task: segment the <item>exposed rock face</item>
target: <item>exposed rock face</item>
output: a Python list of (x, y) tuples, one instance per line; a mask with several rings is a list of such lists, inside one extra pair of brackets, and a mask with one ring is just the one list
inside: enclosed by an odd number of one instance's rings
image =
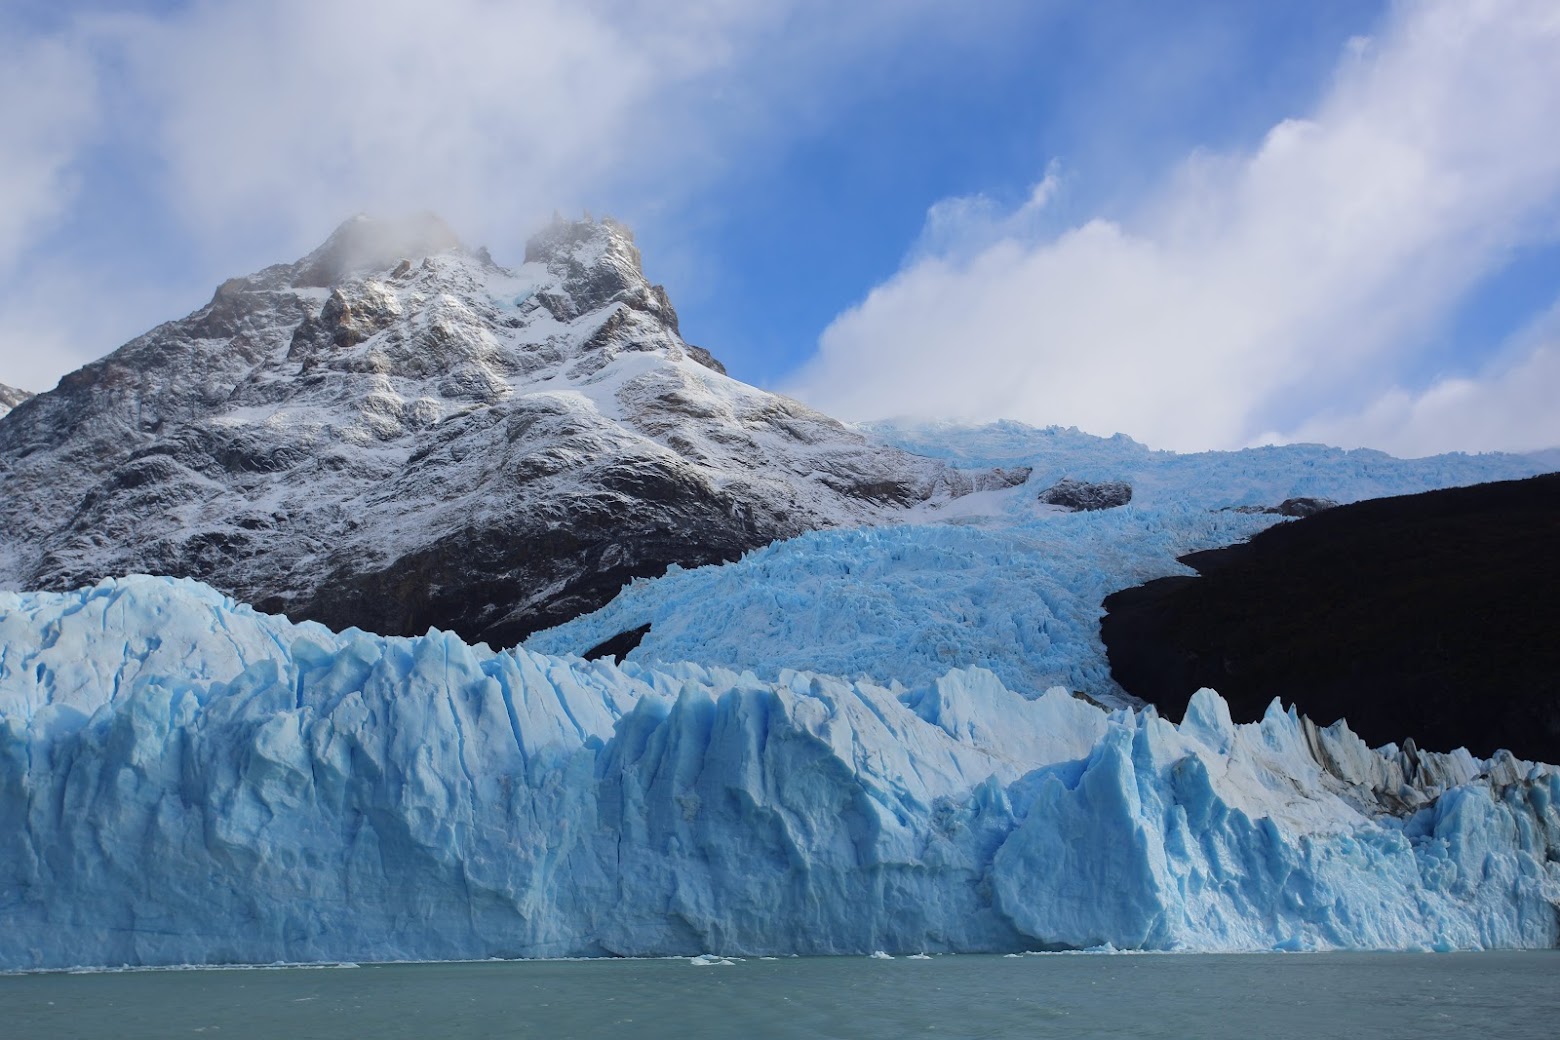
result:
[(500, 645), (603, 604), (630, 578), (722, 560), (810, 528), (882, 521), (907, 505), (972, 491), (977, 476), (879, 444), (802, 404), (733, 381), (707, 352), (683, 343), (667, 293), (645, 279), (629, 232), (613, 222), (556, 222), (528, 243), (525, 266), (510, 271), (463, 247), (436, 218), (384, 223), (356, 217), (304, 259), (223, 283), (207, 307), (144, 335), (67, 377), (28, 407), (28, 423), (0, 423), (0, 586), (62, 590), (131, 571), (196, 577), (265, 610), (389, 634), (414, 634), (434, 626)]
[(1337, 507), (1339, 503), (1331, 499), (1312, 497), (1298, 497), (1284, 500), (1280, 505), (1271, 511), (1279, 515), (1291, 517), (1307, 517)]
[(649, 622), (633, 629), (622, 632), (586, 650), (581, 656), (586, 660), (595, 660), (607, 657), (618, 663), (641, 643), (652, 627)]
[(0, 383), (0, 418), (2, 418), (19, 405), (33, 397), (31, 393)]
[(1087, 482), (1068, 478), (1064, 478), (1040, 493), (1038, 499), (1041, 503), (1060, 506), (1077, 511), (1093, 511), (1128, 505), (1132, 497), (1132, 486), (1124, 481)]
[(1409, 737), (1421, 747), (1466, 748), (1483, 757), (1505, 747), (1522, 758), (1560, 761), (1560, 540), (1560, 474), (1350, 504), (1265, 531), (1246, 544), (1183, 557), (1201, 576), (1160, 579), (1107, 597), (1101, 629), (1115, 679), (1127, 690), (1177, 718), (1199, 686), (1215, 687), (1227, 698), (1236, 719), (1257, 719), (1275, 696), (1323, 723), (1343, 717), (1368, 743), (1381, 744)]
[(1241, 506), (1233, 507), (1233, 511), (1248, 514), (1259, 514), (1278, 515), (1297, 518), (1310, 516), (1336, 507), (1340, 504), (1332, 499), (1317, 497), (1294, 497), (1285, 500), (1277, 506)]

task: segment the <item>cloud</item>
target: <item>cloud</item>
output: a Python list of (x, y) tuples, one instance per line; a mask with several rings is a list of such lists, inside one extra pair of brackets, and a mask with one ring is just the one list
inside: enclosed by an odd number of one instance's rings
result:
[(97, 117), (95, 73), (89, 54), (67, 37), (41, 39), (24, 46), (0, 36), (0, 275), (10, 273), (27, 249), (49, 230), (71, 201), (77, 182), (71, 168), (86, 144)]
[(1560, 302), (1522, 332), (1493, 363), (1471, 376), (1443, 377), (1417, 393), (1395, 385), (1354, 414), (1325, 413), (1308, 419), (1288, 435), (1270, 434), (1258, 440), (1276, 442), (1320, 442), (1345, 447), (1370, 446), (1408, 457), (1452, 451), (1537, 450), (1560, 445), (1560, 321)]
[(434, 13), (420, 0), (276, 0), (262, 5), (199, 1), (166, 16), (98, 20), (99, 30), (124, 53), (129, 86), (143, 100), (144, 120), (180, 216), (205, 237), (289, 231), (296, 247), (311, 243), (350, 212), (433, 209), (466, 234), (520, 239), (556, 207), (571, 211), (603, 197), (652, 203), (695, 187), (717, 171), (747, 135), (784, 126), (775, 112), (818, 92), (809, 83), (842, 72), (854, 57), (952, 17), (936, 0), (866, 0), (839, 14), (821, 0), (647, 2), (643, 0), (445, 0)]
[[(1431, 0), (1395, 6), (1375, 39), (1351, 41), (1313, 112), (1275, 124), (1259, 146), (1242, 153), (1190, 155), (1139, 210), (1119, 220), (1098, 219), (1051, 234), (1034, 234), (1033, 199), (1006, 225), (977, 201), (933, 206), (924, 243), (899, 272), (831, 324), (788, 391), (848, 419), (907, 414), (1072, 424), (1103, 433), (1125, 431), (1158, 446), (1185, 449), (1241, 446), (1266, 429), (1299, 429), (1326, 406), (1347, 411), (1379, 397), (1430, 332), (1482, 278), (1500, 270), (1516, 248), (1560, 238), (1560, 137), (1551, 128), (1560, 104), (1560, 10), (1542, 0)], [(984, 245), (971, 253), (958, 229), (961, 220)]]
[(413, 0), (389, 0), (371, 5), (345, 0), (279, 0), (264, 4), (197, 3), (181, 14), (102, 23), (127, 57), (131, 87), (145, 99), (145, 120), (181, 217), (207, 234), (233, 235), (282, 226), (309, 243), (350, 212), (435, 208), (457, 225), (482, 229), (512, 219), (532, 223), (555, 206), (576, 203), (626, 163), (663, 157), (655, 135), (672, 129), (656, 110), (672, 90), (730, 61), (734, 37), (758, 23), (734, 3), (673, 4), (660, 19), (648, 5), (605, 2), (447, 0), (435, 11)]
[(920, 237), (912, 250), (912, 256), (922, 258), (974, 258), (981, 252), (1009, 239), (1031, 238), (1044, 230), (1048, 216), (1047, 209), (1061, 187), (1060, 163), (1052, 161), (1043, 179), (1032, 187), (1023, 203), (1011, 211), (1005, 211), (990, 198), (980, 195), (951, 197), (935, 203), (928, 211)]
[[(439, 212), (468, 240), (509, 258), (553, 210), (610, 209), (622, 217), (685, 212), (732, 162), (749, 162), (827, 120), (866, 62), (897, 52), (907, 40), (973, 46), (1023, 2), (998, 0), (972, 16), (937, 0), (866, 0), (841, 7), (823, 0), (447, 0), (433, 8), (416, 0), (274, 0), (261, 4), (192, 0), (179, 4), (82, 1), (74, 8), (47, 8), (48, 18), (15, 18), (0, 35), (0, 298), (0, 375), (40, 388), (77, 363), (146, 328), (148, 300), (198, 298), (223, 277), (301, 255), (351, 213)], [(68, 301), (70, 284), (93, 295), (94, 308), (45, 306), (41, 301)]]

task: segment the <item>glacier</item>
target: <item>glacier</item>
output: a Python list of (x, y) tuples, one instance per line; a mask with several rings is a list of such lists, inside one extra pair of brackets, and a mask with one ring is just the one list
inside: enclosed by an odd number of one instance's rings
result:
[(1274, 516), (1211, 512), (1190, 507), (1152, 510), (1129, 508), (1053, 516), (1025, 525), (990, 528), (973, 525), (928, 524), (813, 532), (751, 552), (730, 565), (671, 570), (659, 579), (633, 581), (601, 609), (529, 637), (526, 648), (548, 654), (581, 653), (615, 635), (649, 623), (651, 629), (627, 657), (636, 662), (712, 661), (772, 678), (787, 668), (886, 682), (925, 683), (956, 666), (990, 669), (1012, 689), (1037, 692), (1058, 684), (1113, 705), (1126, 697), (1112, 677), (1098, 630), (1104, 596), (1120, 588), (1186, 570), (1175, 558), (1186, 553), (1240, 541), (1274, 523)]
[(447, 632), (397, 639), (266, 616), (193, 581), (130, 576), (71, 593), (0, 593), (0, 967), (612, 955), (910, 953), (1112, 947), (1149, 950), (1543, 947), (1560, 941), (1560, 772), (1550, 766), (1393, 746), (1370, 750), (1341, 722), (1322, 728), (1276, 704), (1259, 723), (1235, 725), (1216, 693), (1199, 692), (1179, 726), (1147, 710), (1104, 709), (1062, 689), (1015, 689), (989, 669), (962, 666), (904, 684), (780, 668), (771, 675), (688, 662), (607, 662), (466, 644)]
[[(1246, 540), (1284, 518), (1273, 514), (1235, 512), (1308, 495), (1340, 503), (1534, 475), (1555, 469), (1552, 455), (1451, 454), (1404, 461), (1376, 451), (1298, 445), (1188, 454), (1154, 451), (1124, 436), (1104, 437), (1007, 421), (977, 426), (946, 423), (869, 424), (862, 429), (889, 443), (961, 466), (1032, 470), (1026, 483), (922, 507), (896, 525), (823, 530), (772, 543), (728, 565), (672, 570), (661, 578), (634, 580), (602, 608), (527, 638), (527, 648), (549, 654), (581, 653), (620, 633), (651, 626), (627, 659), (644, 663), (692, 660), (748, 669), (772, 679), (787, 667), (882, 682), (927, 683), (955, 666), (989, 668), (1011, 689), (1037, 693), (1058, 684), (1113, 706), (1131, 702), (1112, 677), (1098, 626), (1108, 594), (1160, 577), (1193, 573), (1177, 557)], [(1135, 493), (1129, 506), (1095, 512), (1066, 513), (1036, 504), (1036, 492), (1064, 477), (1131, 483)]]

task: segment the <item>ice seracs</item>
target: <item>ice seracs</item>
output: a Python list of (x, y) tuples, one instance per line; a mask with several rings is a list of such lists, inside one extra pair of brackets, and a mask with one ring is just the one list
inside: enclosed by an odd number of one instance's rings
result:
[(1369, 750), (1340, 724), (1321, 731), (1276, 705), (1260, 723), (1235, 726), (1215, 693), (1199, 693), (1179, 727), (1150, 712), (1103, 711), (1060, 689), (1023, 697), (986, 671), (953, 671), (911, 689), (786, 670), (771, 680), (705, 665), (626, 666), (471, 646), (446, 633), (391, 639), (261, 615), (193, 582), (136, 577), (73, 593), (0, 593), (0, 952), (0, 967), (618, 954), (745, 955), (1048, 949), (1476, 948), (1555, 945), (1560, 894), (1560, 777), (1549, 767), (1452, 755), (1406, 761), (1400, 749)]
[[(1099, 633), (1104, 599), (1116, 591), (1157, 578), (1193, 573), (1177, 557), (1238, 542), (1288, 519), (1272, 512), (1225, 508), (1243, 502), (1278, 502), (1303, 494), (1345, 502), (1545, 472), (1551, 461), (1541, 456), (1456, 454), (1413, 460), (1311, 445), (1188, 454), (1152, 451), (1128, 439), (1003, 423), (982, 427), (930, 424), (872, 426), (874, 434), (919, 451), (990, 471), (1032, 470), (1025, 485), (915, 507), (900, 525), (813, 532), (753, 551), (734, 564), (671, 572), (658, 580), (634, 582), (598, 611), (529, 637), (527, 647), (544, 653), (581, 653), (625, 633), (640, 634), (625, 652), (629, 660), (718, 662), (771, 677), (786, 667), (910, 684), (927, 682), (953, 667), (982, 667), (997, 673), (1011, 689), (1039, 691), (1058, 684), (1108, 703), (1132, 703), (1113, 677)], [(1091, 481), (1126, 481), (1135, 489), (1131, 502), (1117, 508), (1069, 513), (1036, 503), (1036, 488), (1049, 487), (1069, 472)]]

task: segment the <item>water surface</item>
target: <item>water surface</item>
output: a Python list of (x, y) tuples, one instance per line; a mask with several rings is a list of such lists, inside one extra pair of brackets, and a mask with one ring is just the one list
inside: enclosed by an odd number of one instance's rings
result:
[(1108, 1037), (1169, 1038), (1452, 1037), (1474, 1032), (1513, 1040), (1555, 1037), (1560, 1019), (1560, 951), (1467, 954), (1125, 955), (971, 956), (882, 960), (863, 958), (746, 960), (726, 965), (696, 966), (685, 960), (413, 964), (352, 967), (38, 974), (0, 977), (0, 1036), (7, 1038), (322, 1038), (699, 1038)]

